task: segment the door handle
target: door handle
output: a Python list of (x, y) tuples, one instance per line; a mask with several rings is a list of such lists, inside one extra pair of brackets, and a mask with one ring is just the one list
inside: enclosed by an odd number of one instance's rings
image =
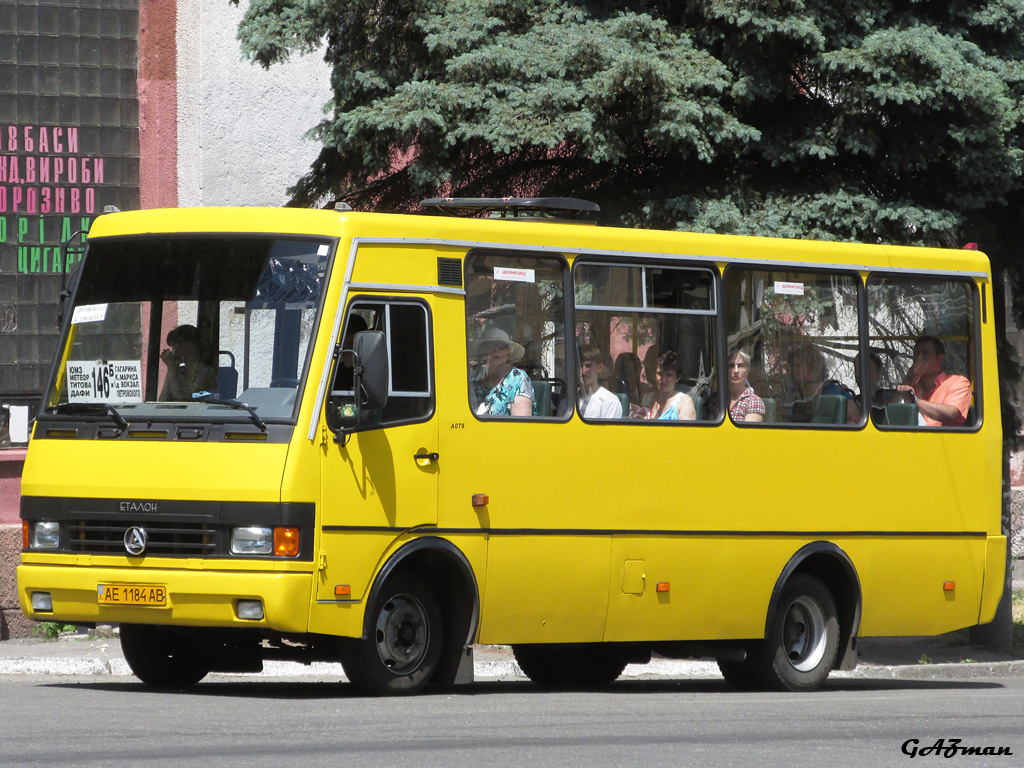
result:
[(422, 453), (414, 455), (414, 459), (418, 461), (428, 461), (430, 462), (439, 460), (439, 454), (436, 452), (431, 452), (429, 453)]

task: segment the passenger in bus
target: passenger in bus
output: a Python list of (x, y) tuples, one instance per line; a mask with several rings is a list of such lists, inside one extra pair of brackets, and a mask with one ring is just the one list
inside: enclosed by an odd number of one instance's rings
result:
[(793, 387), (790, 417), (791, 422), (809, 422), (813, 421), (821, 395), (842, 395), (849, 398), (853, 393), (834, 379), (829, 379), (824, 357), (818, 347), (809, 341), (803, 341), (790, 350), (788, 361), (788, 370)]
[(600, 349), (593, 345), (585, 345), (580, 351), (580, 393), (578, 407), (579, 413), (586, 419), (622, 419), (622, 405), (617, 397), (605, 387), (601, 385), (600, 378), (606, 367), (604, 355)]
[(537, 416), (536, 401), (532, 383), (525, 371), (512, 365), (523, 358), (525, 348), (510, 339), (507, 333), (500, 328), (489, 327), (472, 350), (474, 367), (471, 391), (475, 413), (484, 416)]
[(654, 401), (657, 390), (657, 377), (656, 373), (660, 351), (657, 344), (652, 344), (646, 351), (643, 358), (643, 363), (642, 367), (646, 384), (642, 384), (643, 388), (643, 395), (641, 403), (644, 408), (646, 413), (645, 417), (649, 416), (650, 408)]
[(730, 397), (729, 412), (733, 422), (763, 422), (765, 418), (766, 408), (763, 400), (757, 396), (749, 382), (750, 358), (744, 350), (735, 350), (727, 357)]
[(925, 335), (917, 339), (914, 348), (914, 362), (901, 385), (896, 389), (905, 402), (917, 403), (920, 416), (926, 426), (961, 426), (965, 425), (972, 398), (971, 383), (965, 376), (948, 374), (944, 369), (945, 351), (943, 342), (935, 336)]
[(190, 401), (193, 394), (201, 392), (217, 392), (216, 372), (213, 367), (203, 362), (199, 356), (199, 337), (197, 327), (186, 324), (176, 327), (167, 334), (167, 343), (170, 348), (161, 351), (161, 359), (167, 367), (167, 372), (159, 400), (165, 401)]
[(629, 418), (645, 419), (646, 411), (642, 405), (643, 395), (643, 386), (641, 380), (642, 365), (638, 356), (630, 351), (619, 354), (615, 361), (614, 368), (615, 391), (626, 395), (629, 403)]
[(648, 419), (657, 420), (684, 420), (691, 421), (696, 419), (695, 404), (690, 396), (678, 390), (677, 386), (682, 379), (683, 373), (681, 360), (674, 351), (668, 350), (659, 356), (655, 376), (657, 384)]
[[(885, 414), (885, 406), (892, 394), (892, 389), (884, 390), (879, 389), (883, 365), (882, 356), (872, 349), (869, 354), (868, 383), (868, 391), (847, 401), (847, 424), (859, 424), (863, 415), (865, 399), (869, 404), (876, 422), (884, 422)], [(855, 379), (861, 382), (861, 355), (857, 354), (854, 360)]]

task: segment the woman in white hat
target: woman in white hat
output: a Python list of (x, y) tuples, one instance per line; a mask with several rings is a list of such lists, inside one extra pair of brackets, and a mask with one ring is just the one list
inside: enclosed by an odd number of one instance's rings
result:
[(528, 417), (537, 415), (535, 397), (532, 384), (526, 372), (512, 365), (524, 357), (524, 347), (511, 340), (506, 332), (500, 328), (490, 327), (476, 343), (473, 352), (479, 378), (473, 382), (473, 396), (477, 414), (484, 416), (509, 416)]

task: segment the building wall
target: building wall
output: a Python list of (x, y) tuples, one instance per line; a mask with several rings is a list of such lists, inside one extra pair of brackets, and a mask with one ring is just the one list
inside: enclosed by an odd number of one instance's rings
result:
[(179, 206), (243, 205), (281, 205), (288, 199), (287, 190), (310, 165), (320, 149), (316, 143), (303, 137), (322, 117), (322, 107), (330, 99), (330, 71), (321, 54), (302, 56), (266, 70), (243, 59), (236, 34), (246, 4), (212, 3), (202, 0), (178, 0), (178, 150)]

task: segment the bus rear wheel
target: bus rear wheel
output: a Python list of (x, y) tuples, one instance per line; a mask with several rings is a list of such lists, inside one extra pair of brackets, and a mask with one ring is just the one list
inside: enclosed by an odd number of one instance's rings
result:
[(372, 695), (414, 694), (428, 683), (437, 669), (441, 655), (443, 639), (442, 615), (434, 591), (424, 582), (408, 572), (389, 577), (371, 605), (369, 638), (343, 641), (341, 648), (342, 665), (350, 682), (362, 692)]
[(211, 666), (208, 655), (185, 633), (159, 626), (122, 624), (119, 629), (121, 648), (126, 661), (134, 674), (145, 684), (155, 688), (182, 689), (196, 684), (209, 673)]
[(830, 591), (820, 580), (807, 574), (797, 574), (787, 582), (769, 621), (765, 640), (751, 660), (762, 683), (769, 689), (788, 691), (810, 691), (819, 688), (833, 668), (838, 651), (840, 627), (835, 602)]
[(517, 663), (527, 677), (533, 682), (545, 688), (562, 689), (592, 689), (606, 687), (619, 678), (628, 662), (626, 655), (614, 647), (600, 644), (558, 645), (534, 644), (528, 645), (513, 645), (512, 650)]

